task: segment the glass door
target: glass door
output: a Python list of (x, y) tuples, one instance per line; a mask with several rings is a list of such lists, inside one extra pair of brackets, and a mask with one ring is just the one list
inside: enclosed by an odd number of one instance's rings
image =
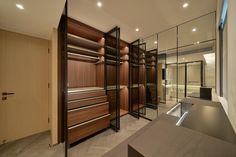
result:
[(139, 111), (141, 115), (146, 115), (146, 43), (140, 43), (139, 46)]
[(139, 83), (140, 79), (139, 74), (139, 66), (140, 62), (139, 57), (140, 53), (140, 49), (139, 44), (140, 46), (140, 40), (137, 40), (130, 44), (130, 55), (129, 74), (129, 106), (130, 114), (135, 117), (138, 118), (139, 118), (140, 114), (140, 98), (139, 91), (140, 93)]
[(119, 81), (120, 75), (120, 27), (116, 27), (112, 29), (112, 30), (105, 34), (105, 88), (109, 103), (110, 121), (111, 128), (117, 131), (120, 129), (120, 79)]

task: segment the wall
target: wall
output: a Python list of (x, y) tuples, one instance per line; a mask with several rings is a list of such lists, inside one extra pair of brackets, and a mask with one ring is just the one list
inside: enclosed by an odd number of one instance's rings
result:
[(49, 73), (50, 89), (49, 96), (50, 114), (50, 118), (51, 136), (51, 144), (54, 145), (58, 143), (58, 42), (57, 29), (54, 28), (52, 31), (51, 36), (50, 46), (49, 63)]
[[(236, 92), (236, 80), (235, 69), (236, 47), (235, 42), (236, 44), (236, 16), (235, 12), (236, 8), (236, 1), (234, 0), (228, 0), (229, 4), (227, 20), (224, 31), (223, 44), (224, 42), (223, 53), (223, 61), (224, 59), (223, 73), (224, 77), (223, 78), (223, 97), (219, 97), (220, 93), (220, 80), (219, 69), (220, 71), (219, 62), (219, 34), (217, 34), (217, 94), (219, 98), (219, 99), (223, 106), (235, 131), (236, 131), (236, 96), (235, 98)], [(218, 0), (217, 3), (217, 23), (216, 28), (218, 28), (221, 10), (222, 4), (223, 4), (223, 0)]]
[(228, 45), (227, 44), (228, 54), (228, 115), (231, 122), (235, 130), (236, 130), (236, 88), (236, 78), (235, 69), (236, 65), (235, 61), (236, 57), (236, 28), (236, 12), (235, 14), (236, 6), (236, 1), (234, 0), (229, 0), (228, 19), (228, 29), (227, 27), (228, 35), (227, 39)]
[(16, 93), (5, 101), (0, 100), (0, 143), (8, 142), (41, 132), (49, 130), (48, 117), (49, 110), (48, 101), (48, 53), (49, 41), (16, 33), (0, 30), (0, 93), (4, 91)]

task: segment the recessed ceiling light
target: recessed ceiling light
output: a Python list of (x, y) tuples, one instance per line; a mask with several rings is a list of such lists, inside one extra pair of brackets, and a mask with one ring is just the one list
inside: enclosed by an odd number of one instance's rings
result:
[(16, 4), (16, 7), (21, 10), (24, 10), (24, 6), (21, 4)]
[(194, 28), (193, 27), (192, 32), (196, 32), (197, 30), (198, 29)]
[(98, 7), (102, 7), (102, 3), (99, 1), (98, 0), (97, 5)]
[(200, 44), (199, 40), (198, 42), (197, 40), (196, 44)]
[(184, 3), (182, 7), (185, 8), (186, 8), (190, 5), (188, 3)]
[(135, 31), (138, 32), (139, 32), (139, 28), (136, 28)]
[(154, 41), (154, 44), (157, 44), (157, 41)]

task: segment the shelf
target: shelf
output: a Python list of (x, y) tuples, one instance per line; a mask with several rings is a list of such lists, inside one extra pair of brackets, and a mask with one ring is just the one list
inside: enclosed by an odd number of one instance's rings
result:
[(71, 94), (81, 92), (88, 92), (93, 91), (104, 90), (104, 88), (102, 87), (81, 87), (79, 88), (69, 88), (68, 90), (68, 94)]
[(98, 57), (103, 55), (98, 52), (91, 50), (76, 46), (70, 45), (68, 45), (67, 48), (68, 48), (68, 52), (73, 53), (75, 53), (85, 55), (93, 56)]
[(97, 62), (99, 59), (99, 57), (96, 57), (84, 55), (72, 53), (68, 52), (68, 58), (71, 59), (82, 61), (93, 62)]
[(120, 116), (124, 116), (124, 115), (128, 114), (128, 111), (126, 110), (120, 109)]
[[(116, 65), (116, 61), (114, 60), (107, 59), (106, 62), (107, 64), (112, 65)], [(122, 62), (121, 60), (120, 64), (124, 63)]]
[(144, 84), (133, 84), (133, 85), (129, 87), (133, 88), (138, 88), (144, 86)]
[(156, 86), (156, 84), (154, 83), (146, 83), (147, 86)]
[(133, 110), (135, 111), (139, 109), (137, 108), (141, 109), (145, 107), (145, 105), (141, 104), (140, 103), (138, 107), (138, 104), (133, 104)]
[(98, 49), (103, 47), (104, 45), (101, 44), (97, 42), (95, 42), (91, 40), (86, 39), (69, 33), (67, 34), (68, 40), (68, 44), (73, 45), (74, 45), (82, 47), (91, 49), (95, 50), (99, 50)]
[[(116, 90), (117, 89), (115, 85), (113, 86), (107, 86), (107, 90)], [(120, 85), (120, 90), (125, 89), (123, 88), (128, 87), (124, 85)]]

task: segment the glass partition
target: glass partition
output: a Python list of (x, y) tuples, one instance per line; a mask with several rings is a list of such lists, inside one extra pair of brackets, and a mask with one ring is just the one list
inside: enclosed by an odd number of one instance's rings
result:
[(215, 28), (215, 13), (211, 13), (186, 23), (182, 24), (178, 26), (178, 54), (179, 70), (179, 74), (178, 79), (179, 77), (179, 98), (190, 97), (200, 97), (200, 87), (204, 86), (208, 87), (215, 88)]
[(209, 41), (215, 39), (215, 13), (211, 13), (211, 14), (206, 15), (196, 19), (183, 24), (178, 26), (178, 47), (181, 47), (194, 44), (200, 44), (198, 43)]
[(176, 104), (177, 102), (177, 94), (178, 96), (177, 89), (178, 80), (177, 78), (178, 74), (177, 69), (178, 71), (177, 48), (177, 29), (176, 27), (163, 32), (162, 32), (158, 34), (158, 76), (159, 80), (158, 91), (158, 98), (160, 99), (161, 105), (163, 103), (167, 106), (172, 106)]

